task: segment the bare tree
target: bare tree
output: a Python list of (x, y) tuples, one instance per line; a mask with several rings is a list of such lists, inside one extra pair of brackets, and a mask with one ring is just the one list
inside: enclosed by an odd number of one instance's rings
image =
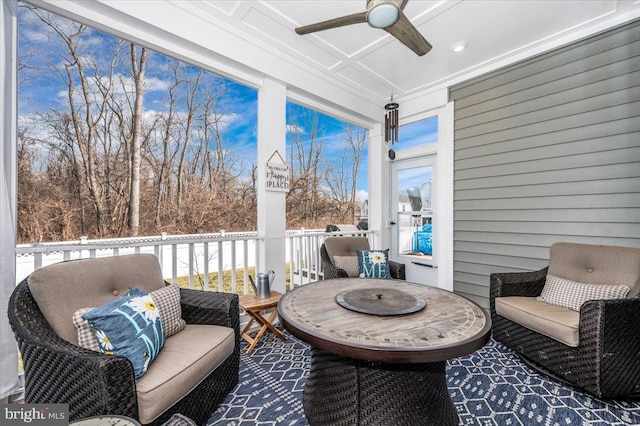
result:
[[(150, 141), (154, 141), (160, 144), (160, 149), (155, 149), (151, 147), (148, 152), (148, 161), (154, 169), (155, 182), (154, 187), (154, 193), (152, 209), (154, 212), (154, 223), (156, 229), (160, 229), (162, 224), (161, 221), (162, 211), (168, 207), (168, 203), (171, 198), (171, 167), (177, 151), (171, 147), (179, 138), (176, 122), (176, 92), (179, 88), (180, 80), (175, 78), (168, 90), (165, 111), (157, 116), (154, 128), (155, 137), (149, 137)], [(178, 63), (170, 65), (173, 71), (173, 76), (177, 77), (177, 69)]]
[(66, 85), (66, 92), (69, 109), (68, 119), (73, 131), (68, 135), (74, 143), (80, 158), (78, 164), (81, 170), (78, 174), (86, 183), (95, 216), (95, 230), (99, 236), (107, 235), (111, 219), (107, 214), (105, 189), (109, 188), (101, 180), (101, 169), (96, 146), (98, 128), (104, 121), (109, 108), (108, 101), (113, 81), (113, 74), (102, 74), (92, 58), (82, 54), (79, 48), (81, 37), (87, 30), (86, 26), (78, 24), (63, 27), (55, 23), (46, 12), (31, 8), (34, 13), (45, 25), (49, 27), (62, 43), (64, 50), (58, 49), (59, 43), (49, 42), (52, 48), (63, 62), (63, 70), (57, 68), (57, 64), (51, 64), (52, 69), (58, 70)]
[(325, 179), (328, 196), (331, 199), (333, 218), (341, 223), (348, 223), (354, 221), (357, 207), (357, 191), (358, 175), (360, 171), (362, 159), (365, 151), (368, 137), (367, 132), (363, 129), (347, 123), (344, 127), (345, 138), (344, 141), (344, 148), (341, 152), (339, 161), (326, 161), (327, 168), (326, 169)]
[(291, 168), (290, 188), (287, 194), (287, 218), (288, 226), (301, 226), (308, 227), (314, 225), (318, 217), (322, 215), (319, 190), (321, 179), (319, 166), (322, 155), (322, 149), (323, 141), (317, 112), (311, 112), (304, 117), (298, 117), (295, 121), (307, 123), (308, 128), (294, 127), (290, 129), (289, 164)]
[[(19, 200), (20, 241), (75, 239), (82, 235), (93, 237), (113, 237), (166, 231), (182, 233), (249, 230), (256, 228), (256, 197), (257, 167), (254, 163), (245, 173), (226, 131), (230, 116), (225, 115), (221, 100), (225, 86), (204, 72), (170, 58), (161, 58), (168, 67), (161, 80), (167, 81), (166, 101), (154, 112), (144, 109), (149, 70), (158, 71), (147, 49), (116, 39), (102, 44), (99, 51), (89, 48), (84, 39), (95, 37), (94, 30), (25, 5), (46, 29), (41, 33), (48, 38), (50, 51), (58, 57), (23, 55), (24, 63), (20, 68), (20, 84), (29, 84), (29, 72), (43, 72), (61, 80), (65, 86), (65, 104), (38, 111), (38, 138), (29, 135), (25, 127), (20, 135)], [(327, 197), (320, 121), (317, 113), (310, 112), (303, 120), (305, 129), (294, 134), (288, 162), (292, 168), (291, 190), (287, 196), (289, 225), (312, 227), (332, 209), (331, 199)]]
[(144, 85), (147, 57), (147, 49), (142, 46), (139, 62), (137, 56), (137, 48), (135, 44), (131, 43), (131, 65), (132, 73), (135, 89), (135, 98), (132, 116), (132, 128), (130, 157), (131, 159), (131, 172), (129, 203), (129, 213), (128, 217), (129, 233), (132, 236), (138, 236), (139, 232), (140, 216), (140, 198), (141, 162), (142, 160), (141, 149), (143, 111)]
[(189, 79), (184, 79), (184, 102), (187, 109), (186, 116), (183, 122), (183, 144), (181, 148), (178, 162), (177, 175), (176, 202), (176, 208), (180, 210), (182, 202), (182, 196), (185, 189), (185, 165), (186, 157), (193, 130), (193, 125), (197, 115), (199, 107), (197, 93), (198, 95), (198, 89), (203, 72), (201, 69), (193, 82)]

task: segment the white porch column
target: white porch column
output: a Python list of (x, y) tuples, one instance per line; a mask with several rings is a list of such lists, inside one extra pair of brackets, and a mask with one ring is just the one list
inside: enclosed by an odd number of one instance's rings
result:
[(266, 162), (277, 151), (286, 160), (286, 86), (271, 80), (265, 80), (263, 86), (258, 93), (258, 137), (257, 216), (258, 234), (260, 238), (258, 272), (275, 271), (275, 280), (272, 288), (284, 294), (285, 289), (286, 243), (286, 192), (266, 191)]
[(451, 102), (439, 110), (439, 142), (440, 148), (437, 155), (438, 190), (437, 223), (438, 265), (438, 287), (448, 290), (453, 292), (453, 268), (454, 260), (453, 256), (454, 232), (454, 172), (454, 104)]
[(0, 151), (0, 220), (0, 378), (0, 402), (18, 391), (20, 387), (18, 376), (18, 359), (17, 346), (7, 318), (7, 306), (9, 297), (15, 287), (16, 281), (15, 247), (16, 239), (17, 186), (16, 127), (17, 120), (16, 104), (16, 74), (17, 4), (15, 0), (7, 0), (2, 3), (0, 10), (1, 29), (0, 34), (0, 126), (3, 142)]
[(390, 247), (390, 231), (388, 226), (390, 201), (389, 196), (390, 189), (389, 176), (390, 172), (388, 154), (389, 145), (384, 142), (382, 132), (382, 124), (379, 124), (369, 130), (369, 158), (368, 162), (369, 178), (369, 216), (368, 223), (369, 229), (375, 232), (372, 248), (381, 249), (385, 249)]

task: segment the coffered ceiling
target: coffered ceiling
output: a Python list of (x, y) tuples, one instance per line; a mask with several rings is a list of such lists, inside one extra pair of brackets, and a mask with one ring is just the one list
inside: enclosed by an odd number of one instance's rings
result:
[[(485, 71), (597, 32), (637, 17), (640, 11), (640, 1), (624, 0), (587, 1), (569, 0), (492, 0), (453, 0), (447, 1), (409, 0), (404, 11), (407, 17), (433, 46), (432, 51), (420, 58), (385, 31), (361, 23), (302, 36), (295, 33), (296, 27), (355, 13), (365, 10), (366, 0), (274, 0), (252, 1), (210, 0), (191, 1), (173, 0), (174, 4), (191, 10), (202, 18), (223, 19), (235, 35), (267, 44), (270, 50), (356, 89), (360, 94), (374, 102), (383, 102), (392, 93), (399, 98), (434, 89)], [(461, 41), (468, 46), (462, 53), (454, 53), (451, 47)]]

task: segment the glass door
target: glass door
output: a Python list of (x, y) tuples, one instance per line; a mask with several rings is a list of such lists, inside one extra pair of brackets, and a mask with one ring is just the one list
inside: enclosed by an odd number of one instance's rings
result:
[(433, 214), (435, 199), (434, 195), (435, 183), (435, 156), (425, 156), (392, 163), (391, 178), (391, 216), (390, 223), (392, 232), (391, 239), (391, 245), (394, 257), (399, 258), (407, 258), (411, 261), (417, 261), (424, 264), (435, 266), (435, 251), (434, 242), (435, 222)]

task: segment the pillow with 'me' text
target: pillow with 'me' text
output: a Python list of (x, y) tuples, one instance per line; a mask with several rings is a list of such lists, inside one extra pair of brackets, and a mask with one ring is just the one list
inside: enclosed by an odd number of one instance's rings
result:
[(391, 278), (388, 260), (388, 255), (389, 249), (383, 250), (357, 250), (357, 254), (359, 267), (359, 276), (365, 278), (376, 278), (389, 279)]

